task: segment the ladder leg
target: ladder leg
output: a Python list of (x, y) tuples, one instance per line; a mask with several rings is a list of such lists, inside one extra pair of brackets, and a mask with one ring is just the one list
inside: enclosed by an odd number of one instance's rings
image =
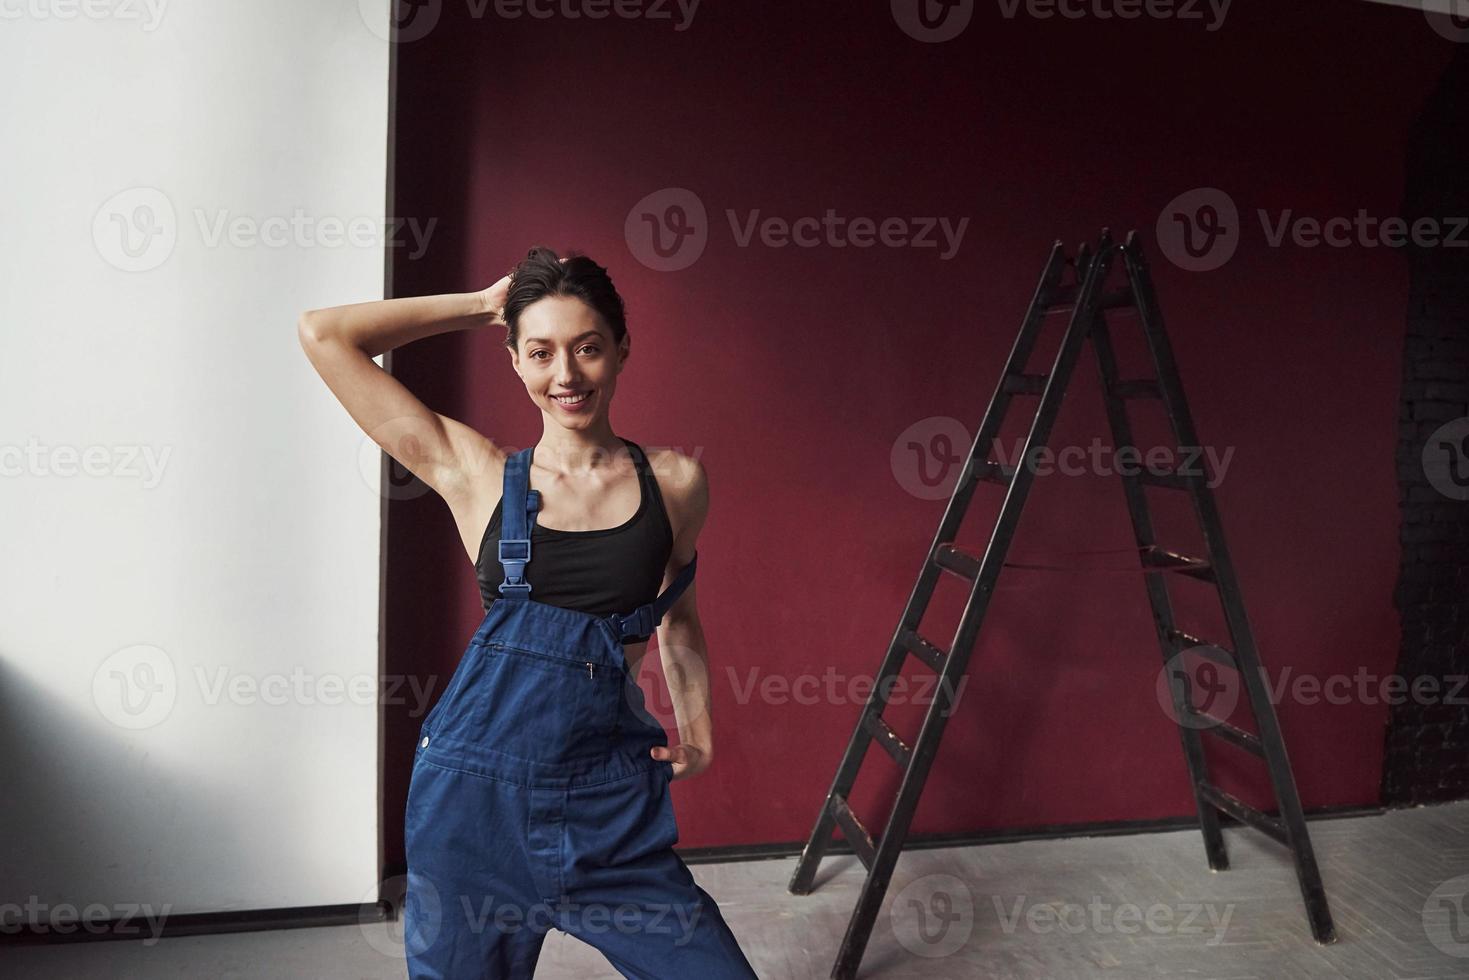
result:
[(1239, 647), (1238, 656), (1245, 688), (1257, 725), (1273, 790), (1279, 805), (1280, 818), (1285, 828), (1312, 935), (1318, 943), (1329, 944), (1336, 940), (1334, 925), (1290, 764), (1274, 707), (1270, 699), (1254, 647), (1253, 638), (1249, 637)]
[[(888, 687), (882, 679), (898, 675), (909, 652), (921, 652), (940, 675), (939, 694), (946, 717), (953, 683), (962, 675), (965, 663), (955, 663), (917, 636), (917, 630), (929, 603), (941, 569), (933, 559), (940, 546), (955, 538), (982, 472), (989, 472), (988, 458), (1015, 390), (1012, 379), (1021, 375), (1039, 334), (1042, 322), (1067, 264), (1061, 243), (1054, 243), (1007, 363), (1007, 367), (995, 389), (970, 452), (883, 661), (836, 774), (787, 887), (794, 894), (808, 894), (813, 886), (815, 873), (839, 823), (839, 815), (851, 824), (859, 840), (849, 841), (870, 870), (831, 976), (854, 977), (902, 843), (926, 773), (928, 751), (922, 744), (912, 753), (889, 825), (875, 854), (865, 854), (871, 844), (846, 803), (875, 729), (892, 734), (881, 719)], [(924, 729), (936, 739), (943, 723), (931, 724), (938, 701), (927, 712)], [(885, 868), (880, 876), (871, 869)]]
[[(1033, 447), (1042, 447), (1059, 407), (1069, 374), (1085, 335), (1091, 281), (1078, 282), (1064, 296), (1059, 284), (1066, 262), (1061, 243), (1054, 243), (1051, 254), (926, 559), (856, 729), (789, 885), (791, 892), (809, 893), (818, 864), (838, 825), (869, 871), (831, 974), (837, 980), (850, 980), (855, 976), (908, 831), (970, 653), (1033, 476), (1029, 461)], [(940, 674), (937, 694), (927, 710), (914, 749), (908, 750), (881, 718), (885, 688), (880, 679), (897, 674), (908, 652), (921, 657)], [(884, 738), (884, 747), (904, 766), (895, 804), (875, 846), (846, 801), (874, 732)], [(972, 579), (972, 589), (954, 642), (946, 653), (932, 646), (917, 633), (942, 567)], [(981, 563), (944, 553), (957, 534), (975, 488), (985, 478), (1008, 487), (998, 523)], [(988, 459), (1014, 394), (1041, 394), (1041, 402), (1027, 438), (1023, 464), (1013, 467)], [(1025, 374), (1025, 365), (1035, 345), (1045, 313), (1072, 307), (1072, 319), (1050, 375)], [(1110, 248), (1101, 268), (1111, 262)]]
[[(1312, 934), (1319, 943), (1331, 943), (1335, 938), (1333, 922), (1279, 725), (1261, 670), (1258, 653), (1212, 491), (1204, 479), (1192, 475), (1181, 483), (1188, 491), (1208, 549), (1212, 576), (1231, 638), (1233, 653), (1258, 729), (1258, 738), (1280, 811), (1279, 822), (1292, 855)], [(1179, 373), (1156, 301), (1147, 267), (1134, 231), (1124, 247), (1124, 262), (1143, 330), (1157, 374), (1159, 392), (1180, 448), (1200, 446), (1183, 392)]]
[[(1033, 454), (1046, 445), (1073, 369), (1085, 341), (1093, 307), (1100, 299), (1101, 283), (1105, 281), (1115, 249), (1104, 232), (1098, 254), (1087, 264), (1085, 280), (1078, 284), (1072, 316), (1050, 370), (1039, 390), (1040, 398), (1020, 460), (1008, 482), (1006, 496), (981, 561), (971, 570), (972, 588), (941, 673), (937, 696), (928, 708), (894, 805), (883, 831), (870, 870), (831, 976), (835, 980), (852, 980), (878, 915), (951, 708), (952, 692), (965, 671), (1034, 477)], [(1011, 364), (1002, 378), (997, 395), (1012, 383)], [(969, 470), (977, 464), (972, 453), (960, 483), (971, 483)], [(938, 538), (949, 543), (958, 529), (957, 522)], [(976, 446), (986, 441), (989, 417)]]
[(964, 657), (947, 659), (933, 700), (928, 707), (916, 742), (914, 755), (904, 775), (892, 810), (880, 837), (880, 841), (830, 976), (834, 980), (854, 980), (907, 834), (947, 720), (952, 710), (952, 695), (965, 668)]
[[(1144, 578), (1155, 630), (1168, 678), (1174, 712), (1200, 823), (1208, 867), (1215, 872), (1228, 869), (1228, 860), (1217, 809), (1200, 794), (1199, 786), (1209, 783), (1208, 768), (1201, 733), (1186, 723), (1190, 703), (1187, 685), (1174, 669), (1177, 646), (1174, 641), (1175, 622), (1167, 585), (1162, 575), (1148, 574)], [(1105, 315), (1099, 313), (1091, 333), (1100, 368), (1102, 388), (1106, 411), (1115, 447), (1135, 445), (1124, 401), (1117, 395), (1118, 369)], [(1127, 508), (1140, 552), (1156, 543), (1145, 491), (1135, 472), (1121, 473)]]

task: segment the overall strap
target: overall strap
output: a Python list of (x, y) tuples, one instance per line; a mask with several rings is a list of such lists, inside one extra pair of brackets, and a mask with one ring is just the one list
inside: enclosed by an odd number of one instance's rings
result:
[(498, 550), (498, 558), (504, 570), (504, 580), (499, 587), (500, 595), (507, 599), (529, 599), (531, 588), (524, 575), (525, 566), (531, 559), (531, 533), (541, 501), (540, 491), (529, 489), (529, 468), (534, 447), (532, 446), (506, 457), (502, 490), (502, 524)]
[(651, 636), (664, 616), (693, 580), (696, 572), (697, 551), (687, 565), (683, 567), (674, 580), (656, 599), (639, 607), (630, 613), (612, 615), (606, 618), (621, 641), (623, 637)]

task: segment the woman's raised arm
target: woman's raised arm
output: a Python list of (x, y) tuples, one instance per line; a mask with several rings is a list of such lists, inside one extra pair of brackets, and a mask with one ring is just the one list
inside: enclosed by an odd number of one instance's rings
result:
[(504, 454), (491, 440), (460, 422), (433, 411), (371, 358), (414, 340), (444, 332), (503, 325), (502, 313), (509, 284), (508, 275), (484, 290), (374, 301), (305, 311), (298, 320), (298, 337), (313, 367), (362, 430), (387, 453), (446, 500), (469, 485), (471, 478)]

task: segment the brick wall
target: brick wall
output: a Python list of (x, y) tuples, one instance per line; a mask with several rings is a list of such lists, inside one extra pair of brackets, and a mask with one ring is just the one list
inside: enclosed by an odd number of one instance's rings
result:
[(1469, 247), (1469, 228), (1457, 228), (1469, 211), (1469, 47), (1463, 44), (1409, 134), (1404, 219), (1434, 218), (1443, 238), (1457, 229), (1458, 244), (1408, 244), (1403, 248), (1411, 272), (1402, 376), (1397, 457), (1401, 514), (1401, 567), (1394, 599), (1402, 625), (1397, 672), (1410, 683), (1423, 678), (1423, 694), (1406, 696), (1390, 711), (1381, 791), (1385, 803), (1408, 804), (1469, 798), (1469, 643), (1469, 486), (1462, 482), (1469, 471)]

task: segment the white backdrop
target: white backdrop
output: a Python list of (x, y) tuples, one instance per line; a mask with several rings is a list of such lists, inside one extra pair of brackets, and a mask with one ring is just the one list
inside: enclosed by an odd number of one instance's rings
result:
[(59, 904), (111, 917), (353, 903), (376, 900), (380, 458), (311, 369), (295, 335), (300, 310), (382, 297), (388, 88), (387, 2), (28, 1), (0, 3), (0, 209), (0, 505), (4, 550), (0, 579), (0, 925), (48, 918)]

